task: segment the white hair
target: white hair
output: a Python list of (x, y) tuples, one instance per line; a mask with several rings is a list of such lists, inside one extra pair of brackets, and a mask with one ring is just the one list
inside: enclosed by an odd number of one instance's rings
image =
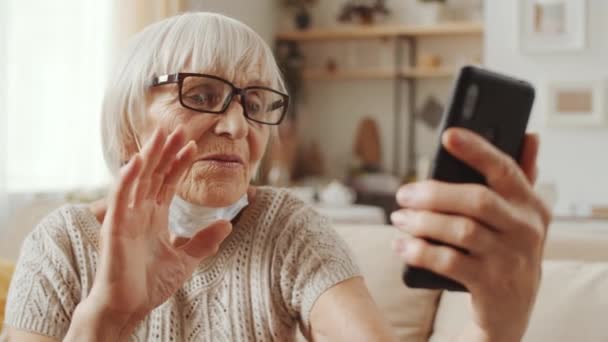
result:
[(104, 96), (101, 121), (103, 150), (106, 163), (112, 174), (116, 175), (121, 165), (127, 157), (128, 147), (139, 143), (138, 132), (145, 126), (148, 89), (153, 78), (157, 76), (182, 72), (202, 72), (216, 74), (230, 80), (236, 79), (238, 73), (254, 74), (269, 85), (285, 92), (285, 86), (278, 67), (271, 50), (261, 37), (246, 25), (236, 20), (216, 13), (199, 12), (182, 14), (152, 24), (134, 36), (130, 41), (114, 69)]

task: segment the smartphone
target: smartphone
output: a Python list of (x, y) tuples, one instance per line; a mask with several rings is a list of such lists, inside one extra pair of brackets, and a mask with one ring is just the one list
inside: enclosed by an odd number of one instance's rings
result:
[[(516, 160), (519, 160), (527, 125), (535, 96), (535, 91), (532, 85), (528, 82), (474, 66), (466, 66), (461, 69), (454, 85), (450, 102), (444, 114), (440, 135), (447, 129), (451, 127), (461, 127), (474, 131), (489, 141), (498, 148)], [(448, 153), (440, 143), (430, 170), (429, 178), (445, 182), (486, 184), (484, 176)], [(453, 291), (468, 291), (462, 284), (424, 269), (406, 265), (402, 278), (406, 285), (413, 288), (442, 289)], [(432, 243), (441, 244), (436, 241), (428, 240)], [(463, 254), (468, 252), (462, 249)]]

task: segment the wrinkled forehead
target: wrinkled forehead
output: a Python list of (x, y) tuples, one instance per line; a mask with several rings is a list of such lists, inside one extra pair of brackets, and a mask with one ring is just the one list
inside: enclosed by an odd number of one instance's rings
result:
[[(207, 74), (216, 76), (227, 80), (240, 87), (253, 84), (262, 85), (272, 87), (278, 87), (280, 76), (273, 58), (262, 47), (245, 49), (240, 49), (229, 45), (221, 44), (218, 46), (212, 46), (209, 44), (204, 44), (204, 46), (198, 49), (194, 49), (189, 53), (187, 57), (181, 60), (168, 61), (170, 65), (164, 66), (168, 73), (185, 72)], [(206, 49), (201, 52), (200, 49)]]
[(253, 64), (251, 65), (239, 65), (234, 68), (224, 65), (211, 65), (203, 67), (190, 67), (185, 70), (180, 70), (180, 72), (191, 72), (216, 76), (226, 80), (238, 87), (244, 87), (254, 85), (260, 85), (270, 87), (277, 86), (273, 81), (271, 73), (264, 69), (258, 64)]

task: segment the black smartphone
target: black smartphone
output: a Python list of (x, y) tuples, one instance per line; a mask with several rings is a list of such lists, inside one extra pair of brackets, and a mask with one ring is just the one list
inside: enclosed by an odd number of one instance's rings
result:
[[(479, 134), (501, 150), (516, 160), (519, 160), (527, 125), (534, 100), (535, 94), (533, 86), (528, 82), (477, 67), (465, 66), (460, 71), (453, 89), (451, 100), (444, 114), (440, 135), (447, 129), (451, 127), (461, 127), (469, 129)], [(486, 184), (484, 176), (448, 153), (440, 143), (431, 167), (429, 178), (445, 182)], [(453, 280), (424, 269), (406, 265), (403, 275), (403, 280), (406, 285), (413, 288), (442, 289), (453, 291), (468, 291), (463, 285)], [(431, 243), (439, 244), (439, 242), (430, 240)]]

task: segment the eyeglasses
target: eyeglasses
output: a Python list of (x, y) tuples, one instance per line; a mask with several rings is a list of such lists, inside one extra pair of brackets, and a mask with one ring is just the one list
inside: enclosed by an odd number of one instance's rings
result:
[(246, 118), (252, 121), (269, 125), (277, 125), (281, 123), (287, 111), (289, 100), (289, 96), (273, 89), (261, 86), (254, 86), (239, 88), (230, 82), (217, 76), (194, 73), (178, 73), (155, 77), (152, 82), (151, 87), (173, 83), (177, 83), (179, 88), (179, 101), (183, 107), (202, 113), (220, 114), (225, 112), (229, 106), (234, 96), (240, 95), (240, 101)]

